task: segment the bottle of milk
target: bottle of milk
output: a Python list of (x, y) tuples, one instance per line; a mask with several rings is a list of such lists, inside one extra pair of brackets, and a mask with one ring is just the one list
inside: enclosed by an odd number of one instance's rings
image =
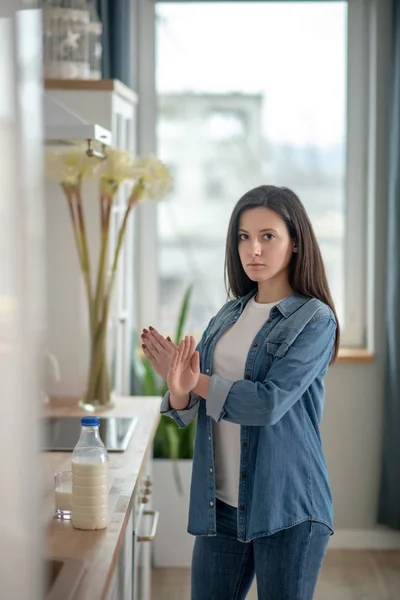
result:
[(106, 528), (109, 522), (108, 507), (109, 483), (108, 472), (109, 459), (107, 451), (100, 437), (99, 432), (100, 419), (96, 417), (83, 417), (81, 421), (81, 434), (73, 453), (72, 462), (72, 487), (71, 510), (71, 524), (78, 529), (91, 530)]

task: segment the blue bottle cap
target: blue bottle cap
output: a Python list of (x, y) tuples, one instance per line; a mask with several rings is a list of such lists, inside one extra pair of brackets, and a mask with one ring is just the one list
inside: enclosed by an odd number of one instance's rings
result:
[(85, 417), (81, 418), (81, 425), (84, 426), (91, 426), (91, 427), (100, 425), (100, 418), (96, 416), (92, 416), (94, 417)]

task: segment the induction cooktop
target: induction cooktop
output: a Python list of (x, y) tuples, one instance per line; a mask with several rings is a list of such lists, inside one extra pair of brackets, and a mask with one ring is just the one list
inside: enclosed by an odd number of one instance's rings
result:
[[(79, 440), (81, 429), (80, 417), (48, 417), (44, 419), (44, 450), (49, 451), (72, 451)], [(128, 446), (133, 432), (137, 423), (137, 418), (107, 417), (100, 417), (99, 434), (108, 451), (113, 452), (122, 452), (126, 450)]]

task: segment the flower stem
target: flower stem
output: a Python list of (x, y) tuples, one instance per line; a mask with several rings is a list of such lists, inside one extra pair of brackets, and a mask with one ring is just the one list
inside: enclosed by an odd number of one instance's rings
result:
[(66, 196), (69, 210), (72, 224), (73, 230), (79, 262), (81, 268), (83, 271), (83, 258), (81, 242), (79, 236), (79, 231), (77, 223), (77, 219), (75, 214), (74, 205), (74, 192), (72, 188), (68, 186), (62, 184), (61, 186)]
[(114, 282), (118, 264), (119, 257), (126, 231), (129, 214), (134, 205), (138, 202), (144, 190), (143, 182), (140, 180), (135, 186), (128, 204), (126, 208), (122, 224), (119, 231), (117, 245), (115, 250), (113, 264), (106, 294), (104, 298), (102, 319), (99, 320), (96, 332), (96, 338), (92, 354), (91, 369), (87, 393), (88, 397), (91, 398), (97, 385), (98, 379), (101, 372), (102, 362), (105, 357), (103, 349), (105, 342), (107, 327), (110, 302)]
[(98, 266), (96, 288), (94, 303), (94, 310), (93, 308), (95, 322), (98, 323), (101, 304), (104, 294), (104, 287), (107, 264), (107, 252), (109, 235), (110, 217), (113, 199), (107, 192), (103, 191), (101, 193), (101, 225), (102, 229), (101, 234), (101, 248)]
[[(98, 400), (102, 404), (107, 404), (110, 398), (111, 389), (111, 385), (108, 364), (106, 358), (106, 345), (104, 342), (102, 350), (102, 364), (100, 372), (94, 392), (94, 398)], [(88, 398), (87, 401), (93, 400)]]
[(91, 334), (92, 338), (95, 330), (95, 317), (93, 309), (93, 298), (91, 276), (90, 256), (87, 243), (87, 239), (83, 208), (80, 185), (76, 189), (76, 200), (78, 219), (81, 241), (83, 264), (82, 268), (87, 294), (89, 315), (90, 319)]
[(109, 300), (112, 290), (117, 269), (119, 255), (123, 244), (123, 240), (126, 232), (128, 218), (131, 210), (139, 201), (144, 191), (144, 185), (141, 178), (135, 185), (129, 199), (128, 205), (127, 205), (122, 223), (119, 231), (117, 245), (115, 250), (113, 263), (106, 297), (107, 305)]

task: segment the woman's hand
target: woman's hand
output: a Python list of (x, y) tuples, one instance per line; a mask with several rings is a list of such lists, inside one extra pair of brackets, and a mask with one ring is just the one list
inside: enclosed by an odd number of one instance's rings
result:
[(195, 350), (195, 342), (193, 336), (187, 336), (180, 343), (178, 349), (174, 351), (174, 355), (169, 369), (167, 378), (168, 386), (171, 396), (178, 398), (185, 397), (197, 385), (200, 374), (200, 361), (199, 352)]
[(150, 362), (153, 368), (160, 377), (166, 381), (171, 362), (177, 347), (169, 338), (164, 338), (158, 331), (151, 327), (149, 327), (149, 331), (144, 329), (141, 336), (142, 342), (142, 348), (146, 357)]

